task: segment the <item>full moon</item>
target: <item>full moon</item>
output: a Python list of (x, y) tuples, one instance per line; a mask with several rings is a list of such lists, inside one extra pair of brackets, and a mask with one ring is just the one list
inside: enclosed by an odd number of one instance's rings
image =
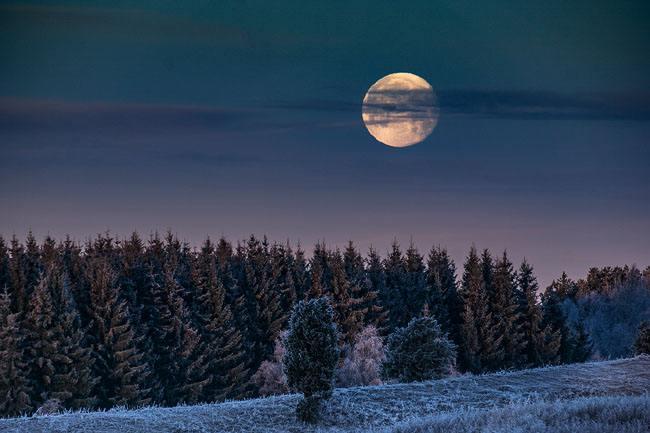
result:
[(365, 125), (370, 134), (378, 141), (388, 146), (400, 148), (407, 147), (423, 141), (429, 136), (437, 124), (439, 111), (437, 105), (437, 99), (432, 87), (429, 83), (419, 76), (409, 73), (393, 73), (382, 78), (371, 86), (363, 99), (362, 118)]

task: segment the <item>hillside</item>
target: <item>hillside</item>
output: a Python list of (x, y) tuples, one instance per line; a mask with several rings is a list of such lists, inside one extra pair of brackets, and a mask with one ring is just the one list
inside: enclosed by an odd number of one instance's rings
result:
[[(438, 431), (451, 432), (450, 425), (458, 427), (455, 431), (471, 431), (477, 425), (485, 425), (496, 431), (495, 422), (500, 422), (506, 432), (508, 420), (527, 421), (528, 431), (544, 431), (544, 414), (553, 413), (552, 419), (559, 424), (570, 417), (573, 422), (584, 422), (592, 428), (599, 426), (588, 419), (581, 421), (579, 414), (597, 414), (615, 417), (602, 420), (603, 426), (614, 419), (613, 431), (621, 431), (618, 419), (631, 423), (626, 431), (641, 431), (647, 424), (650, 383), (650, 357), (644, 356), (630, 359), (580, 364), (478, 376), (465, 376), (443, 380), (411, 384), (401, 384), (337, 390), (325, 410), (323, 421), (316, 428), (295, 421), (294, 408), (299, 397), (295, 395), (174, 408), (149, 408), (86, 413), (69, 413), (55, 416), (23, 418), (0, 420), (0, 431), (25, 433), (56, 432), (146, 433), (189, 432), (245, 432), (249, 433), (365, 431), (423, 432)], [(562, 408), (561, 418), (554, 414), (558, 407)], [(633, 396), (624, 400), (620, 396)]]

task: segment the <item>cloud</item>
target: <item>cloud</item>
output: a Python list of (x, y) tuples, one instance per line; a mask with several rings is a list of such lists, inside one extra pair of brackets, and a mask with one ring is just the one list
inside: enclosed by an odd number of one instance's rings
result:
[(122, 132), (131, 133), (159, 131), (214, 129), (214, 128), (225, 129), (242, 127), (256, 115), (245, 110), (185, 105), (145, 104), (130, 103), (82, 102), (55, 101), (0, 98), (0, 131), (6, 132), (55, 131), (96, 131), (109, 130), (113, 132)]
[[(558, 120), (623, 120), (646, 121), (650, 120), (650, 94), (622, 94), (612, 93), (566, 94), (550, 92), (516, 91), (445, 90), (437, 92), (437, 103), (442, 116), (452, 115), (501, 119)], [(353, 112), (361, 110), (361, 102), (308, 99), (303, 101), (278, 103), (268, 106), (276, 109)], [(411, 108), (416, 115), (423, 107), (413, 106)], [(381, 105), (381, 110), (391, 110), (390, 106)]]
[(640, 95), (599, 93), (585, 94), (565, 94), (549, 92), (455, 90), (439, 93), (439, 102), (442, 110), (447, 113), (495, 118), (533, 119), (548, 120), (560, 119), (609, 120), (628, 120), (645, 121), (650, 120), (650, 94)]

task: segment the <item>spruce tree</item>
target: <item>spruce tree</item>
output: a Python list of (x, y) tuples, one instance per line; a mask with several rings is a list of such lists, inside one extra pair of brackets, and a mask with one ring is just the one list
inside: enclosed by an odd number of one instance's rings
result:
[(344, 265), (346, 276), (351, 288), (351, 297), (359, 301), (352, 307), (360, 311), (363, 317), (363, 322), (366, 326), (371, 325), (377, 328), (386, 320), (387, 316), (380, 304), (378, 291), (374, 288), (369, 275), (366, 271), (364, 261), (361, 255), (355, 247), (352, 241), (349, 241), (343, 256)]
[(489, 250), (484, 249), (481, 258), (482, 282), (482, 289), (486, 302), (485, 307), (487, 311), (486, 320), (480, 321), (478, 325), (481, 345), (481, 362), (483, 371), (495, 371), (501, 368), (504, 357), (503, 341), (504, 335), (499, 330), (497, 320), (494, 314), (493, 302), (495, 293), (494, 280), (494, 263)]
[(308, 266), (305, 254), (300, 245), (298, 243), (294, 256), (294, 258), (291, 269), (294, 283), (296, 288), (296, 300), (304, 300), (309, 288), (310, 283)]
[[(67, 272), (58, 274), (55, 286), (59, 301), (57, 307), (57, 314), (61, 325), (62, 333), (59, 339), (59, 354), (65, 360), (55, 380), (55, 390), (60, 396), (52, 395), (60, 400), (66, 408), (77, 409), (86, 409), (96, 407), (97, 399), (95, 395), (95, 387), (100, 380), (93, 373), (94, 360), (92, 351), (88, 344), (75, 301), (73, 297)], [(65, 394), (69, 395), (67, 401), (59, 397)]]
[[(180, 284), (176, 275), (178, 263), (172, 261), (166, 264), (164, 272), (164, 296), (167, 308), (163, 311), (168, 311), (170, 319), (164, 341), (168, 342), (169, 354), (165, 364), (158, 365), (158, 368), (165, 367), (164, 371), (158, 373), (164, 385), (166, 404), (173, 405), (181, 403), (194, 404), (202, 401), (205, 388), (210, 384), (212, 377), (209, 373), (210, 361), (201, 334), (192, 326), (190, 314), (185, 304), (183, 297), (184, 288)], [(162, 348), (157, 347), (159, 353)]]
[(578, 289), (577, 284), (567, 276), (566, 272), (563, 272), (559, 280), (554, 280), (551, 284), (553, 290), (556, 294), (561, 300), (568, 299), (575, 300), (577, 295)]
[(406, 325), (410, 319), (408, 305), (408, 299), (405, 291), (407, 287), (407, 280), (406, 263), (398, 243), (394, 241), (391, 247), (391, 250), (383, 263), (385, 279), (384, 282), (384, 292), (381, 297), (389, 312), (389, 326), (390, 330)]
[(496, 261), (494, 269), (493, 284), (493, 295), (491, 304), (496, 328), (501, 336), (502, 368), (522, 367), (526, 362), (526, 348), (528, 340), (526, 336), (516, 290), (516, 274), (505, 250), (502, 257)]
[(59, 338), (62, 334), (60, 323), (56, 320), (50, 284), (50, 276), (43, 274), (37, 286), (30, 297), (30, 307), (26, 315), (25, 324), (27, 335), (27, 350), (30, 363), (31, 381), (33, 389), (33, 400), (37, 405), (51, 398), (56, 398), (62, 401), (66, 400), (71, 396), (67, 393), (56, 393), (52, 395), (55, 378), (60, 368), (59, 345)]
[[(275, 243), (271, 246), (269, 257), (270, 275), (270, 287), (279, 294), (280, 309), (285, 312), (290, 311), (297, 299), (297, 293), (292, 271), (293, 254), (289, 245), (283, 245)], [(281, 326), (283, 329), (288, 319), (288, 314), (284, 315), (285, 320)]]
[(426, 270), (423, 258), (412, 241), (405, 255), (405, 286), (403, 292), (404, 299), (406, 304), (406, 322), (402, 326), (408, 324), (412, 318), (417, 317), (421, 315), (427, 299)]
[(381, 258), (374, 248), (370, 247), (367, 259), (367, 264), (366, 273), (369, 285), (369, 292), (377, 292), (378, 307), (379, 311), (375, 312), (371, 311), (369, 319), (370, 323), (374, 324), (381, 335), (385, 335), (389, 332), (390, 326), (390, 299), (386, 287), (386, 276)]
[(428, 255), (426, 276), (427, 288), (427, 304), (431, 315), (436, 319), (444, 331), (447, 332), (456, 345), (460, 345), (460, 330), (462, 322), (462, 306), (459, 298), (456, 277), (456, 270), (455, 265), (445, 249), (438, 247), (433, 247)]
[(174, 332), (177, 318), (173, 314), (170, 308), (171, 299), (170, 292), (175, 289), (176, 284), (171, 270), (161, 275), (149, 268), (148, 285), (151, 295), (151, 304), (147, 307), (146, 336), (150, 353), (147, 359), (151, 368), (152, 377), (149, 382), (152, 397), (154, 402), (164, 404), (173, 404), (175, 399), (169, 392), (174, 386), (177, 379), (175, 369), (173, 368), (176, 358), (174, 351), (175, 337)]
[(298, 404), (297, 412), (300, 419), (310, 422), (315, 422), (319, 415), (320, 400), (331, 397), (335, 369), (339, 360), (339, 355), (337, 329), (334, 320), (334, 312), (326, 298), (319, 298), (297, 303), (293, 310), (290, 318), (288, 331), (284, 344), (286, 350), (283, 360), (283, 364), (289, 387), (303, 393), (304, 399)]
[(239, 252), (236, 256), (233, 250), (232, 244), (224, 238), (222, 236), (217, 243), (215, 250), (217, 269), (217, 277), (222, 283), (226, 292), (226, 300), (234, 316), (235, 323), (243, 336), (247, 336), (246, 330), (248, 325), (248, 315), (246, 309), (246, 298), (241, 286), (241, 281), (244, 277), (244, 266), (245, 256), (240, 245), (238, 247)]
[(324, 244), (325, 243), (317, 242), (314, 248), (312, 257), (310, 260), (310, 286), (305, 299), (314, 299), (330, 294), (331, 288), (327, 285), (331, 278), (330, 272), (328, 266), (329, 259), (327, 250)]
[(148, 404), (151, 400), (150, 395), (151, 389), (146, 386), (151, 374), (150, 369), (139, 346), (141, 338), (136, 335), (131, 322), (131, 317), (126, 300), (120, 298), (114, 271), (106, 260), (96, 258), (89, 265), (90, 297), (89, 314), (93, 322), (94, 351), (96, 355), (95, 366), (95, 374), (100, 380), (96, 389), (101, 407), (120, 405), (136, 407)]
[(87, 280), (86, 263), (88, 256), (82, 257), (81, 251), (81, 247), (67, 236), (62, 243), (60, 250), (62, 265), (66, 275), (70, 295), (76, 306), (80, 321), (80, 327), (86, 328), (89, 322), (89, 318), (85, 307), (89, 304), (89, 285)]
[(463, 323), (461, 329), (461, 343), (460, 364), (463, 369), (473, 372), (483, 372), (495, 368), (495, 361), (498, 357), (500, 343), (494, 334), (493, 321), (489, 308), (489, 299), (483, 279), (484, 275), (483, 262), (479, 259), (476, 249), (472, 247), (465, 262), (461, 288), (461, 297), (463, 301)]
[(542, 312), (539, 305), (537, 296), (538, 284), (533, 272), (533, 267), (524, 259), (519, 269), (517, 283), (517, 289), (520, 294), (519, 297), (524, 303), (520, 305), (520, 309), (522, 316), (522, 325), (525, 336), (525, 343), (526, 350), (525, 365), (532, 366), (540, 366), (553, 350), (554, 339), (552, 333), (546, 334), (542, 321)]
[(32, 232), (30, 231), (27, 237), (25, 246), (24, 263), (25, 289), (25, 295), (26, 299), (30, 298), (32, 293), (40, 281), (41, 276), (45, 269), (44, 269), (41, 257), (41, 251), (37, 242)]
[(270, 254), (267, 240), (260, 241), (251, 235), (246, 245), (245, 280), (244, 286), (246, 291), (252, 327), (253, 349), (253, 365), (257, 367), (272, 354), (275, 341), (285, 323), (287, 314), (281, 307), (281, 294), (277, 287), (273, 287), (271, 283), (271, 277)]
[(10, 241), (9, 256), (9, 273), (10, 281), (9, 290), (12, 300), (12, 312), (22, 314), (25, 312), (29, 300), (28, 295), (26, 272), (26, 254), (23, 246), (14, 235)]
[(9, 263), (10, 261), (9, 256), (9, 252), (6, 244), (2, 236), (0, 236), (0, 291), (3, 291), (6, 287), (8, 291), (11, 286), (11, 283)]
[(436, 320), (430, 317), (413, 318), (406, 327), (397, 329), (389, 336), (387, 345), (386, 360), (383, 366), (386, 378), (393, 378), (403, 382), (409, 382), (443, 378), (450, 375), (456, 361), (456, 347), (443, 332)]
[(11, 295), (5, 287), (0, 293), (0, 416), (16, 416), (30, 413), (34, 408), (31, 398), (32, 391), (29, 378), (30, 370), (25, 358), (23, 343), (24, 338), (17, 313), (11, 313)]
[(194, 308), (196, 327), (201, 333), (205, 344), (203, 356), (208, 360), (209, 366), (207, 370), (210, 381), (204, 389), (202, 400), (207, 401), (215, 401), (242, 396), (242, 387), (247, 385), (245, 379), (248, 373), (243, 362), (242, 343), (241, 335), (234, 325), (231, 311), (225, 300), (225, 290), (221, 282), (218, 278), (216, 260), (212, 243), (207, 239), (194, 262), (192, 272), (192, 281), (196, 295)]
[(339, 250), (337, 250), (329, 253), (328, 262), (328, 267), (330, 270), (330, 280), (326, 283), (330, 290), (330, 299), (334, 312), (334, 316), (339, 332), (340, 343), (350, 345), (354, 342), (354, 337), (362, 329), (365, 312), (362, 305), (364, 299), (358, 298), (360, 290), (358, 286), (352, 286), (349, 281), (345, 270), (344, 260)]
[(541, 363), (548, 364), (555, 364), (571, 362), (572, 356), (572, 343), (571, 332), (564, 312), (562, 306), (562, 299), (556, 290), (556, 286), (553, 284), (547, 288), (542, 296), (542, 316), (541, 333), (543, 337), (544, 344), (541, 351), (540, 359), (537, 364)]
[(232, 313), (235, 326), (242, 338), (242, 350), (244, 354), (243, 362), (250, 371), (254, 368), (254, 348), (255, 344), (253, 336), (254, 328), (252, 319), (254, 312), (252, 297), (246, 285), (246, 250), (239, 242), (234, 251), (229, 243), (223, 239), (217, 245), (216, 251), (218, 267), (218, 277), (223, 283), (226, 293), (226, 300)]
[(146, 309), (152, 304), (151, 289), (153, 267), (157, 265), (156, 271), (161, 269), (158, 260), (155, 264), (150, 260), (152, 255), (149, 251), (145, 251), (145, 247), (144, 243), (138, 234), (134, 232), (129, 238), (122, 242), (120, 252), (121, 260), (117, 283), (121, 289), (122, 294), (127, 301), (132, 315), (133, 324), (138, 328), (141, 333), (146, 333), (146, 323), (148, 319), (149, 310)]

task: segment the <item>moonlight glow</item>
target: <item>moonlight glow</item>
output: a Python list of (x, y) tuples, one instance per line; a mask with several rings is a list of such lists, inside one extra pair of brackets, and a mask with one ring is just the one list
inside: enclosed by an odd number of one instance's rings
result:
[(430, 84), (419, 76), (409, 73), (393, 73), (382, 78), (370, 87), (363, 100), (362, 117), (365, 125), (371, 135), (380, 142), (389, 146), (398, 148), (407, 147), (425, 140), (431, 133), (437, 124), (438, 112), (436, 96)]

